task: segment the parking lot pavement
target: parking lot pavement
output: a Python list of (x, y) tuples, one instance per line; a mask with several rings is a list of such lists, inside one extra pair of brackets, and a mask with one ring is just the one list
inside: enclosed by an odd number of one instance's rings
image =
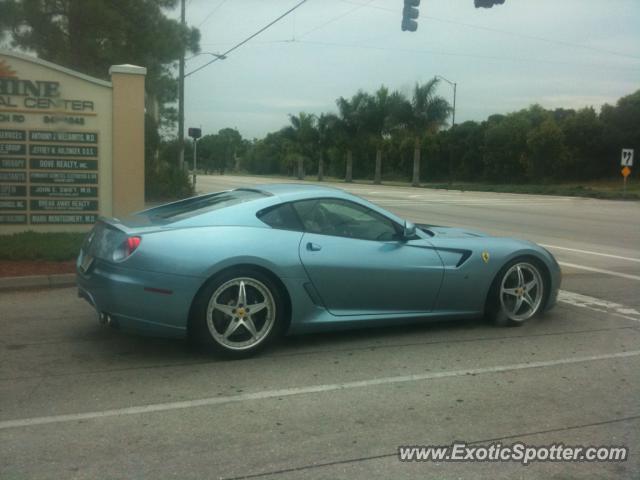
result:
[[(533, 198), (546, 213), (539, 216), (539, 210), (499, 195), (443, 196), (436, 192), (433, 197), (448, 201), (394, 206), (397, 212), (414, 220), (438, 219), (439, 224), (464, 224), (493, 233), (513, 233), (547, 244), (563, 264), (563, 288), (557, 308), (519, 328), (494, 328), (481, 320), (450, 322), (287, 338), (258, 357), (240, 361), (220, 361), (179, 341), (130, 336), (99, 325), (90, 307), (71, 288), (0, 292), (0, 479), (222, 478), (311, 479), (466, 478), (637, 478), (639, 473), (640, 415), (638, 372), (640, 365), (640, 302), (638, 298), (640, 232), (625, 224), (618, 229), (619, 235), (606, 237), (616, 222), (635, 219), (637, 204), (623, 204), (623, 215), (616, 210), (618, 202), (575, 203), (574, 220), (560, 207), (566, 200)], [(400, 462), (396, 451), (400, 445), (445, 445), (461, 440), (478, 446), (499, 443), (629, 446), (630, 456), (626, 462), (572, 463), (538, 463)], [(371, 198), (399, 202), (417, 190), (365, 186)], [(211, 180), (210, 188), (249, 181), (242, 177)]]
[(511, 478), (524, 474), (635, 478), (640, 466), (636, 455), (623, 463), (573, 464), (486, 464), (400, 463), (395, 453), (398, 445), (447, 444), (455, 440), (486, 443), (498, 439), (544, 445), (551, 443), (638, 446), (639, 419), (637, 371), (640, 366), (640, 324), (633, 318), (561, 302), (556, 310), (521, 328), (499, 329), (478, 321), (454, 322), (288, 338), (258, 358), (231, 362), (219, 361), (178, 341), (129, 336), (98, 325), (89, 306), (75, 297), (74, 288), (15, 292), (0, 295), (2, 337), (0, 343), (0, 469), (3, 478), (241, 478), (250, 475), (267, 478), (453, 478), (464, 477)]

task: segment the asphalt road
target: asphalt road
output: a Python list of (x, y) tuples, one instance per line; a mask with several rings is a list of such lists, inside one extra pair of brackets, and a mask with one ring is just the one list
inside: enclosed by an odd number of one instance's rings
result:
[[(533, 239), (553, 251), (563, 265), (564, 277), (560, 304), (551, 312), (519, 328), (499, 329), (476, 320), (289, 338), (260, 357), (236, 362), (219, 361), (180, 342), (124, 335), (97, 325), (90, 307), (76, 297), (74, 288), (0, 293), (0, 479), (46, 478), (149, 479), (263, 478), (267, 479), (512, 478), (639, 478), (640, 390), (640, 203), (520, 195), (452, 192), (368, 185), (350, 185), (346, 188), (416, 222), (470, 227), (492, 233)], [(479, 444), (524, 442), (529, 445), (626, 445), (631, 451), (627, 462), (573, 463), (489, 463), (399, 462), (396, 450), (401, 445), (446, 445), (457, 440)], [(202, 192), (268, 181), (247, 177), (211, 177), (198, 177)]]

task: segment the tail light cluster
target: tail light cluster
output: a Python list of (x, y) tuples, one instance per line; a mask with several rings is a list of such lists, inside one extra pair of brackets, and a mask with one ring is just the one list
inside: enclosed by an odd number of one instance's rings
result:
[(141, 237), (137, 236), (129, 236), (117, 247), (113, 254), (113, 261), (122, 261), (129, 257), (139, 246), (141, 242)]

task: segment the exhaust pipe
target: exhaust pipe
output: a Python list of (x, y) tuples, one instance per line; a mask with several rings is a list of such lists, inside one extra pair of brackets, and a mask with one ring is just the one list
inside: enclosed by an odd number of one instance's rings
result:
[(101, 325), (105, 325), (110, 326), (113, 324), (113, 320), (110, 314), (109, 314), (102, 312), (98, 314), (98, 321)]

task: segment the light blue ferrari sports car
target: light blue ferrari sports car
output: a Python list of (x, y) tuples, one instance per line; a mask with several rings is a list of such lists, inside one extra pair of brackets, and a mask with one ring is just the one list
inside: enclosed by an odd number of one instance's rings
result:
[(494, 237), (461, 229), (429, 225), (414, 225), (359, 197), (337, 189), (312, 185), (283, 184), (258, 186), (203, 195), (145, 210), (125, 219), (101, 219), (86, 238), (76, 263), (79, 292), (97, 311), (99, 320), (124, 329), (158, 335), (188, 337), (206, 343), (213, 351), (235, 357), (251, 355), (284, 334), (290, 334), (406, 323), (435, 318), (464, 318), (486, 316), (501, 325), (518, 325), (555, 304), (561, 280), (559, 264), (547, 250), (529, 241)]

